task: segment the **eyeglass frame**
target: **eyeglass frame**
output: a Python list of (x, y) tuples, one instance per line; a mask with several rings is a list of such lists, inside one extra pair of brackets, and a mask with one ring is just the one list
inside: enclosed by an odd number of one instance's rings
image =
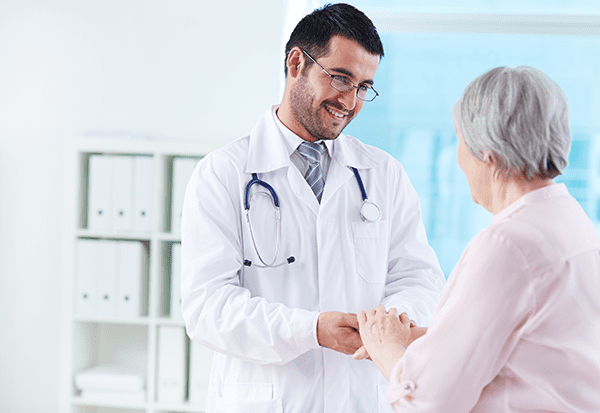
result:
[[(307, 51), (302, 48), (299, 49), (305, 54), (316, 64), (331, 78), (330, 85), (332, 88), (342, 93), (346, 93), (355, 88), (357, 89), (356, 96), (359, 99), (365, 102), (372, 102), (379, 94), (372, 86), (356, 85), (351, 81), (347, 77), (339, 75), (332, 75), (310, 55)], [(373, 98), (369, 100), (361, 98), (358, 94), (361, 87), (367, 89), (371, 89), (376, 94)], [(336, 78), (349, 88), (345, 90), (341, 90), (333, 86), (333, 82)]]

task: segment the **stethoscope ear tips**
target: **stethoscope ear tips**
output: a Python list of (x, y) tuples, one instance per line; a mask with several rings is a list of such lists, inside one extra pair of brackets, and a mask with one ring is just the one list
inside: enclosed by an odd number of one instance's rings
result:
[[(282, 263), (278, 265), (271, 265), (267, 266), (257, 265), (256, 264), (254, 265), (261, 268), (278, 267), (284, 264), (285, 263)], [(252, 265), (252, 261), (246, 259), (243, 263), (244, 266), (251, 267)], [(295, 261), (295, 257), (293, 256), (291, 256), (286, 260), (288, 264), (294, 263)]]

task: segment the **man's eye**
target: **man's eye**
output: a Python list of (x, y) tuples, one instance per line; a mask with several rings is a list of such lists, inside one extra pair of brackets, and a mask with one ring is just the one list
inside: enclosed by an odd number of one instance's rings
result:
[(347, 78), (340, 76), (335, 76), (336, 80), (340, 83), (349, 86), (347, 85), (352, 85), (352, 81), (351, 83)]

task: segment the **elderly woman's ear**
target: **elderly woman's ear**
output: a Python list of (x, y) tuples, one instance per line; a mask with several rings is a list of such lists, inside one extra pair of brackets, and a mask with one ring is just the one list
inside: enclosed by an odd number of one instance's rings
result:
[(495, 163), (493, 155), (488, 151), (484, 151), (482, 155), (482, 158), (483, 162), (493, 164)]

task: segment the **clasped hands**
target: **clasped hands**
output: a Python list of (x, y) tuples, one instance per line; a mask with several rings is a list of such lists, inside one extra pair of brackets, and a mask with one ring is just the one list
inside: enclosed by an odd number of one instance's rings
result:
[(386, 360), (398, 356), (395, 360), (401, 356), (408, 344), (421, 335), (421, 331), (415, 329), (406, 313), (398, 314), (394, 307), (387, 312), (382, 305), (377, 308), (367, 311), (361, 311), (357, 314), (338, 312), (325, 312), (320, 314), (317, 324), (317, 338), (320, 345), (346, 354), (352, 354), (354, 358), (358, 360), (370, 358), (377, 364), (382, 360)]

